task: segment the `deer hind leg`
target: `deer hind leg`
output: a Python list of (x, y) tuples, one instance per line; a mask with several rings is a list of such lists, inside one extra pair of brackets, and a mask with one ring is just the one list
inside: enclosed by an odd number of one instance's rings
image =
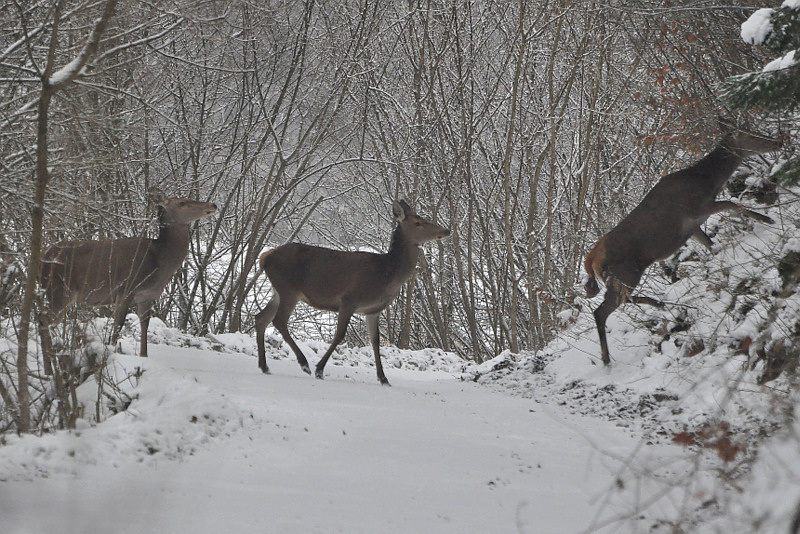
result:
[(338, 345), (344, 339), (346, 331), (353, 313), (353, 311), (348, 309), (340, 309), (337, 322), (337, 329), (331, 344), (321, 360), (317, 363), (315, 375), (317, 379), (323, 379), (325, 366), (332, 353)]
[(126, 314), (132, 303), (132, 296), (121, 296), (116, 299), (115, 308), (113, 314), (113, 327), (111, 337), (111, 344), (116, 347), (119, 337), (119, 335), (124, 325)]
[(630, 293), (638, 284), (644, 271), (627, 263), (622, 263), (612, 266), (606, 266), (602, 274), (603, 281), (606, 287), (606, 291), (603, 302), (594, 312), (594, 316), (596, 323), (601, 345), (602, 362), (606, 365), (610, 365), (610, 358), (606, 334), (606, 322), (608, 317), (622, 304), (629, 301), (639, 304), (647, 304), (659, 307), (664, 306), (657, 300), (644, 296), (634, 296)]
[(148, 357), (147, 346), (147, 334), (152, 313), (152, 301), (137, 303), (137, 312), (140, 322), (141, 335), (140, 338), (140, 357)]
[(255, 317), (255, 322), (257, 342), (258, 352), (258, 365), (260, 370), (265, 374), (271, 374), (266, 362), (265, 345), (265, 329), (274, 319), (280, 304), (280, 297), (278, 293), (274, 291), (274, 295), (265, 308), (260, 311)]
[(379, 382), (383, 385), (390, 386), (383, 369), (380, 354), (379, 320), (379, 313), (366, 315), (369, 336), (375, 357), (376, 370)]
[(310, 368), (306, 358), (291, 336), (288, 327), (288, 320), (292, 313), (296, 305), (296, 299), (289, 300), (285, 298), (281, 298), (273, 321), (274, 325), (295, 354), (298, 362), (304, 372), (311, 374)]
[(601, 354), (604, 365), (610, 365), (610, 358), (606, 334), (606, 322), (611, 313), (615, 311), (625, 300), (625, 295), (621, 293), (618, 284), (606, 282), (607, 288), (604, 299), (600, 306), (594, 312), (594, 316), (601, 346)]

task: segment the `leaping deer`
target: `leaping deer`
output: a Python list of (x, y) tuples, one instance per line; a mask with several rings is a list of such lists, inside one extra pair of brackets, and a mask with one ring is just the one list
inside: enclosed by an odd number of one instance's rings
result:
[(397, 296), (403, 283), (411, 277), (415, 269), (419, 253), (419, 245), (428, 241), (444, 239), (450, 234), (450, 230), (419, 217), (404, 200), (393, 202), (393, 214), (397, 223), (388, 252), (384, 254), (340, 251), (297, 243), (289, 243), (263, 253), (259, 258), (260, 269), (264, 271), (272, 284), (273, 296), (268, 305), (255, 316), (258, 351), (258, 364), (263, 373), (269, 374), (265, 353), (264, 334), (267, 326), (271, 321), (294, 352), (301, 367), (307, 373), (311, 373), (307, 360), (289, 333), (288, 320), (299, 300), (319, 309), (338, 312), (337, 328), (332, 343), (316, 367), (315, 377), (322, 380), (325, 366), (335, 348), (344, 338), (350, 319), (355, 312), (366, 315), (369, 336), (373, 348), (378, 379), (381, 384), (389, 385), (381, 364), (379, 345), (379, 315)]
[[(216, 204), (179, 198), (166, 198), (162, 192), (155, 192), (152, 197), (159, 207), (159, 236), (155, 239), (136, 237), (108, 240), (62, 241), (51, 246), (44, 252), (40, 282), (49, 304), (43, 315), (42, 335), (43, 345), (49, 344), (48, 326), (56, 315), (69, 306), (78, 303), (93, 306), (114, 305), (113, 319), (112, 344), (116, 343), (128, 309), (135, 303), (141, 326), (140, 356), (147, 357), (147, 330), (150, 320), (152, 304), (181, 265), (189, 248), (189, 223), (215, 213)], [(42, 347), (47, 358), (49, 347)]]
[(599, 293), (598, 278), (606, 285), (606, 293), (602, 304), (593, 312), (601, 344), (602, 360), (606, 366), (610, 363), (605, 327), (608, 316), (626, 301), (663, 307), (663, 303), (646, 296), (631, 295), (646, 268), (656, 261), (665, 259), (676, 251), (692, 236), (711, 251), (712, 241), (700, 227), (710, 215), (727, 210), (734, 210), (763, 223), (773, 224), (772, 219), (730, 201), (715, 201), (716, 196), (744, 158), (749, 156), (779, 150), (782, 141), (738, 130), (727, 132), (713, 151), (690, 167), (664, 176), (633, 211), (596, 243), (586, 257), (584, 265), (588, 278), (584, 286), (588, 297), (592, 298)]

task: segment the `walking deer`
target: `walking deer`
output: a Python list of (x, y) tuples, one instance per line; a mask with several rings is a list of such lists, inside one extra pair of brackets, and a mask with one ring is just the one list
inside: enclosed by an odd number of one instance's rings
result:
[(605, 327), (608, 316), (626, 301), (663, 307), (663, 303), (646, 296), (631, 295), (646, 268), (656, 261), (664, 259), (677, 251), (691, 236), (711, 251), (712, 241), (700, 227), (710, 215), (727, 210), (736, 211), (758, 221), (769, 224), (773, 222), (770, 218), (745, 208), (731, 201), (716, 201), (715, 198), (742, 160), (748, 156), (777, 150), (782, 146), (780, 141), (744, 131), (728, 131), (714, 150), (691, 166), (663, 177), (632, 212), (595, 244), (585, 259), (584, 265), (588, 278), (584, 286), (589, 299), (599, 293), (597, 277), (606, 285), (605, 298), (594, 314), (601, 345), (602, 361), (607, 366), (610, 362)]
[(189, 223), (212, 214), (217, 210), (216, 204), (179, 198), (167, 198), (159, 191), (152, 196), (159, 209), (159, 236), (155, 239), (136, 237), (99, 241), (62, 241), (51, 246), (44, 252), (40, 281), (49, 305), (44, 315), (46, 321), (43, 325), (43, 346), (47, 327), (55, 316), (69, 306), (78, 303), (93, 306), (114, 306), (112, 344), (116, 343), (128, 309), (135, 303), (141, 326), (140, 356), (147, 357), (147, 331), (151, 314), (151, 306), (185, 259), (189, 246)]
[(404, 200), (393, 202), (393, 215), (398, 224), (394, 232), (388, 253), (346, 252), (297, 243), (289, 243), (263, 253), (259, 260), (260, 267), (268, 277), (273, 287), (273, 296), (265, 308), (255, 316), (258, 351), (258, 364), (263, 373), (269, 374), (265, 353), (264, 336), (267, 325), (272, 322), (296, 355), (297, 360), (304, 372), (311, 373), (307, 360), (289, 333), (288, 320), (299, 300), (319, 309), (338, 312), (337, 328), (332, 343), (316, 367), (315, 377), (322, 379), (326, 363), (337, 345), (342, 341), (353, 313), (366, 314), (369, 337), (373, 348), (378, 379), (381, 384), (389, 385), (382, 367), (379, 348), (379, 315), (397, 296), (403, 283), (413, 276), (419, 254), (419, 245), (425, 242), (444, 239), (450, 234), (450, 230), (419, 217)]

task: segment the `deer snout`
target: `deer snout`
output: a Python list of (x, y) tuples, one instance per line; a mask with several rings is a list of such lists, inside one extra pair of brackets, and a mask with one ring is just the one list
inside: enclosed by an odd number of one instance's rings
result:
[(443, 239), (449, 236), (451, 232), (450, 231), (450, 230), (445, 228), (438, 237), (439, 240)]
[(214, 213), (218, 209), (216, 204), (215, 203), (211, 203), (209, 208), (206, 211), (206, 215), (208, 215)]

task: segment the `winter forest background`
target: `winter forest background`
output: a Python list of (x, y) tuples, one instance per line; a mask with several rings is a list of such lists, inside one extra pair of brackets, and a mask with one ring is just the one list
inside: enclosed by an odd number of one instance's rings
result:
[[(797, 47), (793, 3), (784, 9), (770, 1), (489, 1), (413, 2), (216, 0), (148, 2), (0, 1), (0, 300), (3, 334), (7, 340), (36, 336), (26, 317), (39, 305), (29, 275), (43, 246), (65, 239), (103, 239), (156, 233), (155, 208), (147, 200), (156, 186), (170, 195), (216, 202), (219, 212), (195, 225), (188, 260), (157, 303), (156, 317), (191, 336), (253, 331), (253, 314), (267, 303), (269, 286), (255, 268), (261, 251), (294, 240), (346, 250), (386, 251), (392, 231), (391, 200), (404, 197), (422, 215), (452, 230), (450, 239), (426, 246), (415, 276), (380, 320), (386, 343), (405, 349), (441, 348), (477, 365), (504, 352), (541, 351), (577, 312), (587, 313), (580, 284), (583, 258), (594, 242), (626, 215), (661, 176), (682, 167), (709, 151), (719, 137), (718, 116), (766, 133), (794, 135), (797, 85), (787, 74), (780, 92), (759, 74), (765, 63)], [(60, 388), (56, 407), (42, 376), (29, 396), (20, 395), (30, 357), (11, 341), (2, 345), (0, 432), (69, 427), (75, 420), (67, 408), (76, 398)], [(726, 194), (776, 206), (797, 203), (795, 149), (789, 145), (777, 159), (749, 158), (730, 184)], [(740, 25), (763, 6), (786, 16), (782, 42), (743, 41)], [(795, 293), (797, 254), (787, 259), (784, 247), (770, 247), (756, 260), (763, 269), (784, 267), (781, 299)], [(330, 339), (336, 316), (300, 306), (291, 327), (313, 338)], [(778, 368), (769, 379), (797, 363), (797, 326), (785, 323)], [(368, 345), (365, 325), (356, 317), (348, 333), (349, 345)], [(676, 258), (651, 270), (651, 278), (675, 276)], [(21, 421), (17, 405), (28, 402), (36, 406), (31, 420)], [(84, 323), (99, 310), (84, 310), (66, 320)], [(79, 352), (82, 340), (76, 337), (70, 350)], [(737, 289), (745, 297), (753, 288), (745, 284)], [(754, 185), (749, 175), (769, 175)], [(791, 56), (781, 67), (796, 70)], [(764, 92), (772, 106), (757, 99)]]
[[(468, 2), (464, 3), (334, 2), (207, 2), (118, 4), (96, 55), (79, 79), (56, 93), (50, 108), (49, 157), (50, 180), (44, 208), (44, 243), (67, 238), (109, 238), (142, 234), (155, 213), (146, 200), (151, 187), (219, 204), (219, 216), (198, 226), (186, 268), (161, 300), (159, 315), (182, 330), (222, 332), (252, 329), (252, 313), (267, 298), (255, 271), (258, 253), (292, 239), (339, 248), (386, 250), (391, 232), (391, 200), (402, 195), (422, 214), (454, 230), (450, 240), (431, 248), (417, 275), (386, 318), (385, 336), (400, 347), (438, 346), (479, 362), (505, 349), (540, 348), (550, 339), (556, 314), (570, 304), (587, 248), (636, 204), (654, 181), (707, 150), (715, 141), (719, 81), (763, 64), (761, 50), (743, 43), (736, 30), (753, 6), (748, 2), (739, 9), (702, 2), (674, 8), (659, 2)], [(72, 61), (83, 45), (104, 3), (62, 2), (57, 32), (53, 30), (54, 3), (9, 3), (3, 8), (2, 96), (2, 252), (5, 265), (27, 266), (36, 152), (37, 102), (49, 50), (56, 69)], [(14, 307), (16, 292), (9, 287), (6, 306)]]

